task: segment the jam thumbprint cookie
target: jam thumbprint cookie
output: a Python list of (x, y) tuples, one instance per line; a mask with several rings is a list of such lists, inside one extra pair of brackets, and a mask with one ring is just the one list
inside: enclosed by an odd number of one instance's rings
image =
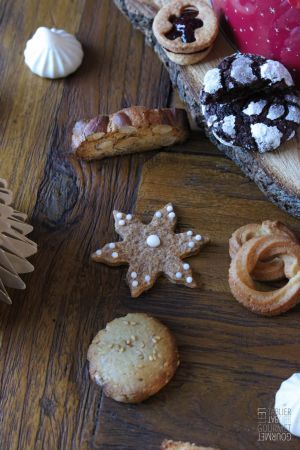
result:
[(181, 65), (195, 64), (205, 58), (211, 49), (218, 33), (218, 20), (213, 10), (206, 2), (199, 0), (187, 1), (189, 0), (178, 0), (170, 3), (160, 9), (153, 22), (153, 32), (157, 40), (171, 61)]

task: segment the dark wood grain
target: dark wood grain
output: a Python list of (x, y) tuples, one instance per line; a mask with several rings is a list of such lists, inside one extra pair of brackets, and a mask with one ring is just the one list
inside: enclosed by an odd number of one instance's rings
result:
[[(208, 130), (207, 134), (213, 143), (226, 155), (236, 163), (247, 176), (255, 182), (263, 193), (275, 204), (294, 216), (300, 218), (300, 161), (299, 157), (300, 141), (299, 135), (282, 146), (278, 150), (262, 154), (244, 148), (227, 146), (220, 143)], [(157, 2), (153, 0), (114, 0), (115, 3), (136, 28), (140, 29), (144, 33), (148, 43), (152, 46), (165, 65), (170, 75), (173, 85), (177, 87), (181, 97), (202, 128), (203, 121), (199, 99), (199, 95), (203, 85), (204, 76), (208, 69), (215, 68), (224, 57), (233, 54), (235, 50), (220, 32), (212, 50), (206, 58), (198, 64), (183, 66), (178, 65), (170, 61), (152, 33), (152, 22), (158, 10)]]
[[(149, 220), (153, 211), (170, 201), (175, 205), (178, 213), (180, 231), (193, 229), (210, 234), (212, 243), (201, 251), (200, 255), (190, 259), (200, 288), (193, 290), (172, 285), (162, 278), (151, 291), (134, 301), (128, 299), (125, 286), (121, 290), (121, 301), (116, 313), (121, 314), (127, 310), (149, 312), (171, 327), (178, 341), (182, 362), (174, 379), (163, 391), (145, 403), (134, 406), (126, 406), (104, 399), (102, 411), (102, 429), (99, 440), (105, 449), (158, 449), (162, 438), (190, 441), (227, 450), (280, 449), (296, 449), (300, 445), (295, 437), (290, 443), (258, 441), (258, 408), (273, 408), (275, 393), (283, 380), (298, 370), (300, 342), (299, 306), (285, 315), (275, 318), (267, 318), (256, 316), (245, 309), (233, 299), (228, 286), (228, 269), (229, 265), (228, 242), (230, 235), (236, 228), (250, 222), (258, 222), (268, 218), (281, 220), (288, 224), (300, 236), (299, 221), (291, 218), (268, 202), (253, 183), (247, 181), (233, 163), (217, 155), (207, 155), (199, 141), (198, 155), (161, 154), (147, 162), (143, 169), (136, 210)], [(120, 445), (126, 435), (126, 441)]]
[[(7, 2), (1, 0), (1, 123), (0, 176), (8, 179), (15, 194), (15, 207), (28, 213), (35, 228), (31, 238), (38, 242), (40, 252), (31, 260), (37, 269), (26, 277), (27, 291), (12, 291), (13, 306), (0, 305), (0, 366), (1, 380), (0, 403), (0, 450), (114, 449), (123, 450), (157, 449), (164, 437), (193, 440), (206, 445), (217, 444), (223, 449), (270, 448), (256, 442), (256, 407), (272, 406), (274, 393), (282, 379), (296, 371), (299, 357), (299, 308), (278, 319), (257, 318), (246, 311), (233, 300), (228, 290), (227, 278), (228, 260), (226, 243), (229, 235), (236, 226), (265, 217), (283, 218), (299, 232), (299, 225), (268, 203), (254, 185), (243, 177), (233, 164), (221, 156), (202, 134), (194, 132), (190, 141), (155, 158), (155, 152), (106, 160), (98, 163), (82, 163), (69, 156), (71, 129), (76, 120), (114, 111), (135, 103), (151, 107), (167, 105), (170, 100), (170, 80), (160, 62), (139, 33), (134, 31), (109, 0), (85, 1), (56, 1), (36, 0)], [(125, 280), (126, 269), (114, 269), (90, 263), (89, 254), (106, 242), (116, 239), (111, 213), (114, 208), (143, 213), (146, 220), (152, 211), (169, 199), (178, 207), (180, 229), (194, 227), (209, 233), (214, 243), (192, 260), (201, 289), (193, 291), (174, 286), (162, 280), (146, 295), (132, 301)], [(89, 382), (86, 353), (93, 336), (108, 320), (131, 311), (144, 311), (159, 317), (173, 330), (180, 347), (182, 364), (174, 380), (159, 394), (143, 404), (134, 406), (118, 404), (102, 396), (101, 390)], [(68, 79), (50, 82), (32, 75), (23, 63), (22, 53), (25, 40), (41, 24), (63, 28), (76, 34), (84, 45), (85, 57), (82, 67)], [(297, 448), (295, 440), (285, 448)]]
[[(1, 322), (1, 395), (0, 399), (1, 431), (1, 449), (43, 449), (92, 448), (97, 437), (101, 420), (101, 391), (90, 385), (86, 362), (87, 347), (96, 331), (115, 315), (115, 310), (120, 300), (118, 294), (123, 272), (96, 267), (89, 260), (90, 253), (102, 243), (115, 239), (111, 213), (114, 208), (131, 209), (134, 201), (144, 155), (107, 160), (99, 164), (81, 164), (69, 156), (71, 133), (74, 122), (82, 117), (92, 117), (100, 113), (109, 113), (132, 104), (143, 104), (150, 107), (166, 105), (170, 92), (169, 77), (150, 48), (146, 47), (142, 36), (133, 30), (110, 1), (99, 0), (95, 2), (64, 2), (61, 7), (43, 2), (27, 2), (26, 30), (19, 29), (18, 42), (11, 53), (6, 49), (4, 66), (7, 74), (3, 84), (6, 93), (21, 90), (22, 97), (6, 103), (8, 121), (2, 141), (1, 154), (1, 176), (8, 178), (12, 189), (16, 192), (16, 205), (30, 213), (35, 230), (31, 238), (38, 242), (40, 252), (32, 260), (36, 268), (35, 272), (26, 278), (28, 289), (24, 292), (13, 292), (13, 304), (10, 309), (0, 304)], [(65, 80), (52, 82), (34, 77), (22, 62), (22, 48), (30, 33), (41, 24), (59, 26), (76, 33), (85, 49), (84, 63), (77, 73)], [(22, 21), (22, 2), (17, 2), (4, 10), (4, 38), (11, 37), (11, 28), (17, 25), (16, 18)], [(17, 126), (22, 135), (14, 133), (11, 123)], [(18, 76), (14, 74), (16, 62), (20, 68)]]

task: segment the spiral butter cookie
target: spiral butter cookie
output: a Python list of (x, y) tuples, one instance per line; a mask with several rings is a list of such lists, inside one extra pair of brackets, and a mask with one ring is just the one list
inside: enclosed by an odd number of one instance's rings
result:
[[(277, 235), (285, 237), (297, 244), (298, 244), (296, 236), (289, 228), (279, 221), (273, 221), (267, 220), (260, 223), (253, 223), (242, 226), (233, 233), (229, 241), (229, 252), (231, 259), (234, 259), (241, 247), (248, 241), (256, 237)], [(263, 260), (259, 260), (251, 273), (254, 280), (263, 281), (271, 281), (285, 279), (284, 263), (282, 258), (266, 253), (264, 256)]]
[(133, 106), (119, 111), (110, 115), (101, 115), (90, 120), (85, 121), (81, 120), (76, 123), (73, 130), (72, 143), (72, 147), (73, 151), (77, 157), (88, 160), (97, 159), (124, 154), (147, 151), (172, 145), (186, 140), (189, 134), (189, 126), (187, 114), (184, 109), (176, 108), (170, 108), (150, 109), (140, 106)]
[(124, 240), (107, 244), (92, 255), (93, 261), (115, 266), (129, 264), (129, 269), (127, 273), (127, 281), (130, 288), (132, 297), (137, 297), (143, 292), (151, 288), (160, 274), (164, 274), (171, 282), (193, 288), (197, 287), (192, 275), (192, 271), (188, 263), (183, 263), (182, 259), (198, 253), (203, 245), (209, 242), (209, 238), (195, 233), (191, 230), (176, 234), (174, 230), (176, 223), (176, 215), (170, 203), (155, 213), (150, 224), (144, 224), (130, 214), (114, 211), (115, 225), (116, 231)]
[(255, 150), (262, 153), (276, 149), (284, 142), (293, 138), (300, 124), (300, 98), (293, 85), (293, 81), (287, 69), (280, 63), (255, 55), (237, 53), (224, 59), (218, 67), (207, 72), (204, 79), (204, 86), (200, 96), (202, 111), (208, 130), (219, 141), (224, 145), (241, 147), (250, 150)]
[(211, 49), (218, 33), (218, 20), (213, 10), (205, 1), (199, 0), (177, 0), (164, 5), (155, 17), (153, 23), (153, 32), (157, 40), (171, 61), (181, 65), (194, 64), (204, 59)]
[(145, 400), (159, 391), (171, 380), (179, 364), (179, 357), (175, 340), (168, 328), (157, 320), (145, 314), (137, 313), (131, 313), (123, 317), (115, 319), (96, 335), (89, 348), (87, 358), (89, 362), (89, 370), (92, 380), (102, 387), (105, 395), (119, 402), (132, 403), (137, 403)]

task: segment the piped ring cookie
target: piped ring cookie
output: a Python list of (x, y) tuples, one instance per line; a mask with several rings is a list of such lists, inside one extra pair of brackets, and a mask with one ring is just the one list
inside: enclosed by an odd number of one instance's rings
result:
[[(300, 300), (300, 246), (288, 238), (279, 234), (277, 235), (267, 235), (251, 239), (242, 246), (232, 260), (229, 272), (229, 282), (230, 288), (235, 298), (247, 308), (257, 314), (269, 316), (283, 313), (296, 305)], [(283, 262), (285, 275), (288, 280), (287, 284), (282, 288), (269, 291), (261, 291), (252, 278), (251, 274), (256, 265), (259, 260), (264, 260), (266, 255), (279, 256)]]
[(170, 60), (178, 64), (184, 65), (197, 63), (203, 59), (210, 51), (218, 33), (218, 20), (213, 10), (206, 2), (199, 0), (177, 0), (170, 3), (160, 9), (153, 22), (153, 31), (156, 38), (159, 43), (163, 48)]
[[(239, 250), (246, 242), (255, 237), (270, 235), (280, 235), (288, 238), (297, 244), (297, 239), (293, 232), (281, 222), (277, 221), (271, 221), (267, 220), (261, 223), (263, 224), (252, 223), (241, 227), (235, 231), (229, 241), (229, 249), (230, 257), (233, 259)], [(282, 259), (277, 257), (271, 258), (271, 254), (267, 254), (264, 260), (259, 260), (253, 270), (251, 274), (254, 279), (260, 281), (270, 281), (279, 280), (285, 277), (284, 270), (284, 265)]]

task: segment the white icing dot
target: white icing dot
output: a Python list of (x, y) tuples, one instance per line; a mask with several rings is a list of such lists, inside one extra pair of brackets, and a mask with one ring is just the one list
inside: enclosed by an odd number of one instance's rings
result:
[(300, 124), (300, 110), (299, 108), (295, 106), (289, 105), (288, 110), (289, 111), (287, 117), (286, 115), (286, 120), (289, 120), (294, 122), (298, 124)]
[(166, 209), (167, 209), (168, 213), (169, 212), (173, 211), (173, 206), (172, 205), (168, 205)]
[(265, 100), (260, 100), (258, 101), (251, 101), (247, 107), (242, 112), (247, 115), (251, 116), (252, 115), (256, 115), (260, 114), (267, 103)]
[(135, 272), (131, 272), (131, 278), (133, 279), (137, 278), (137, 273)]
[(275, 149), (280, 146), (282, 134), (277, 127), (273, 126), (268, 126), (262, 123), (258, 123), (254, 124), (251, 124), (251, 133), (256, 142), (259, 152), (265, 152), (270, 150)]
[(144, 278), (147, 283), (149, 283), (151, 279), (152, 278), (148, 275), (144, 275), (146, 276)]
[(284, 106), (282, 105), (275, 104), (270, 106), (267, 116), (268, 119), (273, 120), (274, 120), (278, 118), (284, 114), (285, 110)]
[(203, 82), (204, 82), (204, 88), (205, 92), (212, 94), (216, 93), (218, 90), (222, 88), (221, 79), (221, 74), (219, 69), (217, 67), (206, 72)]
[(193, 282), (193, 278), (191, 277), (187, 277), (186, 280), (186, 282), (190, 284), (191, 283)]
[(131, 285), (132, 283), (132, 287), (134, 287), (134, 288), (138, 286), (138, 282), (139, 281), (136, 280), (132, 281)]
[(183, 269), (185, 270), (189, 270), (190, 266), (188, 263), (184, 263), (183, 265)]
[(111, 256), (114, 258), (118, 258), (118, 256), (119, 256), (117, 252), (113, 252)]
[(200, 241), (202, 238), (203, 237), (199, 234), (195, 236), (195, 239), (198, 241)]
[(149, 235), (147, 238), (146, 242), (149, 247), (154, 248), (158, 247), (159, 246), (161, 242), (160, 243), (160, 238), (156, 235)]
[(118, 218), (116, 219), (121, 219), (123, 215), (122, 213), (118, 212), (116, 216)]
[(175, 275), (175, 276), (177, 279), (181, 279), (182, 277), (182, 273), (181, 272), (177, 272)]
[(119, 220), (118, 224), (121, 226), (124, 226), (125, 225), (125, 221), (122, 219), (123, 220)]
[(155, 217), (160, 218), (162, 217), (162, 215), (160, 211), (158, 211), (155, 213)]
[(115, 243), (110, 243), (109, 246), (110, 249), (114, 249), (116, 247)]
[(132, 220), (132, 215), (131, 214), (127, 214), (126, 217), (127, 220), (130, 221)]
[(102, 254), (102, 250), (101, 249), (97, 249), (99, 250), (96, 250), (95, 254), (98, 256), (100, 256)]
[(186, 234), (189, 236), (192, 236), (193, 234), (193, 233), (190, 229), (189, 232), (188, 230)]
[(188, 243), (188, 247), (190, 248), (194, 248), (195, 244), (193, 241), (191, 241)]
[(261, 74), (262, 77), (269, 80), (274, 83), (279, 81), (284, 80), (287, 85), (290, 86), (294, 85), (293, 79), (288, 71), (280, 62), (272, 60), (267, 60), (267, 62), (261, 66), (260, 70)]
[(222, 122), (222, 129), (224, 133), (231, 137), (235, 137), (236, 133), (235, 128), (235, 117), (234, 115), (225, 116)]
[(257, 79), (257, 78), (253, 72), (251, 67), (252, 61), (249, 57), (245, 56), (241, 56), (239, 54), (233, 62), (231, 68), (231, 74), (232, 78), (233, 78), (240, 83), (244, 84), (249, 83)]
[(174, 212), (170, 212), (168, 215), (168, 216), (170, 219), (174, 219), (176, 215), (175, 214)]

